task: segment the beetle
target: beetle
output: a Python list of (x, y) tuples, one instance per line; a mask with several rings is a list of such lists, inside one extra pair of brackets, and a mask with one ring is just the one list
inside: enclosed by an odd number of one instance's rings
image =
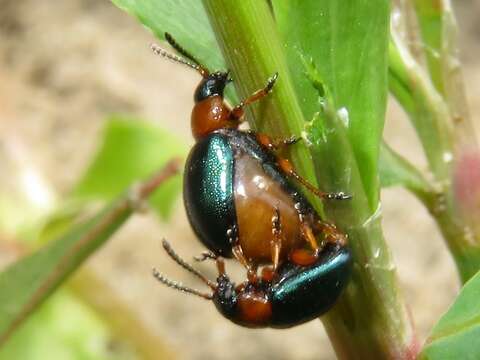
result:
[[(247, 270), (250, 277), (254, 277), (258, 266), (271, 262), (274, 272), (285, 260), (303, 266), (317, 263), (318, 256), (325, 243), (331, 243), (343, 247), (346, 243), (346, 236), (332, 224), (322, 220), (309, 202), (292, 181), (294, 180), (322, 199), (347, 199), (351, 197), (342, 192), (330, 193), (320, 191), (297, 173), (288, 159), (279, 156), (278, 152), (296, 143), (297, 138), (274, 141), (265, 134), (239, 130), (246, 106), (263, 98), (271, 92), (277, 79), (277, 73), (270, 78), (265, 86), (232, 108), (224, 101), (224, 89), (231, 79), (228, 71), (211, 72), (175, 41), (170, 34), (165, 33), (165, 39), (182, 57), (170, 53), (154, 44), (151, 48), (155, 53), (195, 69), (203, 77), (195, 91), (191, 122), (192, 133), (196, 141), (190, 152), (185, 165), (183, 194), (185, 206), (190, 224), (199, 239), (210, 251), (203, 254), (203, 259), (210, 257), (235, 257)], [(318, 245), (317, 237), (322, 239)]]
[(212, 301), (223, 316), (238, 325), (250, 328), (261, 328), (265, 327), (280, 328), (288, 328), (310, 321), (326, 312), (335, 304), (350, 276), (351, 268), (351, 255), (347, 247), (331, 243), (327, 244), (319, 253), (314, 263), (306, 266), (299, 265), (291, 261), (285, 261), (273, 273), (271, 268), (266, 267), (261, 277), (254, 281), (248, 280), (237, 286), (230, 279), (226, 273), (224, 261), (221, 257), (216, 258), (218, 273), (216, 282), (211, 281), (177, 255), (165, 239), (162, 244), (168, 255), (182, 267), (196, 276), (204, 283), (212, 289), (212, 294), (201, 292), (170, 280), (153, 268), (153, 274), (157, 280), (168, 286)]

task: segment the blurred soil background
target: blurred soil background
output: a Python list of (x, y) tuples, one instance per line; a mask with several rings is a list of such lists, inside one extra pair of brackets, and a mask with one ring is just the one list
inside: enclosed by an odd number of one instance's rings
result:
[[(89, 0), (49, 1), (23, 0), (0, 0), (0, 186), (8, 186), (8, 166), (26, 164), (39, 174), (51, 192), (44, 196), (59, 196), (68, 192), (85, 168), (94, 153), (104, 121), (112, 113), (127, 114), (154, 122), (190, 145), (193, 141), (190, 134), (189, 119), (192, 103), (192, 92), (199, 79), (195, 72), (152, 55), (148, 45), (156, 39), (136, 21), (107, 1)], [(113, 290), (118, 299), (134, 309), (146, 328), (170, 347), (179, 359), (333, 359), (334, 355), (321, 323), (317, 321), (289, 330), (249, 330), (238, 327), (223, 319), (208, 302), (169, 289), (156, 283), (150, 274), (154, 265), (171, 277), (192, 285), (198, 284), (191, 276), (170, 261), (160, 249), (160, 239), (166, 237), (187, 260), (202, 250), (189, 227), (180, 198), (174, 214), (169, 223), (162, 223), (152, 214), (135, 216), (86, 265), (95, 271)], [(458, 283), (453, 263), (431, 218), (413, 196), (401, 189), (389, 189), (382, 192), (384, 229), (398, 266), (398, 275), (422, 340), (439, 317), (448, 307), (458, 290)], [(480, 1), (455, 1), (460, 31), (461, 46), (468, 97), (473, 118), (480, 116), (480, 21)], [(425, 168), (425, 162), (415, 135), (399, 108), (390, 102), (385, 134), (387, 141), (398, 151)], [(214, 276), (214, 268), (205, 264), (201, 266), (209, 275)], [(0, 261), (9, 259), (9, 252), (3, 251)]]

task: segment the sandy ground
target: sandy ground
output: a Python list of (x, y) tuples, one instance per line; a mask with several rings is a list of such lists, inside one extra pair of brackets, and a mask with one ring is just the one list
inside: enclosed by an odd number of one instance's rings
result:
[[(155, 122), (191, 143), (189, 118), (192, 101), (192, 89), (199, 79), (195, 73), (151, 55), (148, 45), (154, 38), (133, 19), (117, 9), (107, 1), (85, 0), (72, 0), (65, 2), (0, 0), (0, 134), (19, 143), (26, 155), (57, 192), (64, 193), (69, 189), (87, 163), (95, 148), (98, 134), (107, 115), (111, 113), (129, 113)], [(151, 265), (155, 265), (177, 279), (192, 284), (192, 278), (172, 264), (160, 251), (159, 238), (171, 238), (179, 252), (189, 257), (202, 251), (188, 226), (180, 201), (174, 219), (170, 224), (159, 223), (152, 215), (134, 217), (88, 264), (111, 284), (123, 300), (135, 307), (146, 324), (175, 348), (180, 357), (187, 359), (294, 359), (330, 359), (335, 357), (319, 320), (287, 331), (261, 330), (246, 330), (235, 326), (221, 318), (210, 304), (157, 285), (150, 276)], [(383, 212), (385, 233), (394, 254), (403, 291), (412, 310), (419, 333), (424, 338), (435, 321), (447, 308), (459, 289), (452, 261), (429, 215), (411, 195), (400, 189), (383, 191)], [(480, 70), (478, 60), (480, 27), (477, 20), (480, 6), (473, 1), (465, 1), (459, 10), (467, 86), (474, 117), (480, 113), (477, 91), (480, 78)], [(414, 134), (401, 112), (392, 104), (389, 108), (386, 137), (390, 144), (422, 167), (425, 163)]]

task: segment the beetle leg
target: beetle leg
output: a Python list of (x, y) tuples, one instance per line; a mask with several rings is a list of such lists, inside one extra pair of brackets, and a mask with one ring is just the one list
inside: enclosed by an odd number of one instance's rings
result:
[(306, 215), (302, 212), (300, 206), (295, 206), (298, 216), (300, 223), (301, 231), (303, 236), (307, 242), (310, 246), (312, 250), (315, 255), (319, 253), (320, 247), (314, 234), (312, 227), (310, 223), (312, 221), (307, 221)]
[[(254, 284), (256, 283), (258, 279), (257, 274), (257, 270), (256, 266), (252, 266), (247, 272), (247, 278), (250, 283)], [(225, 264), (224, 259), (221, 257), (217, 257), (216, 260), (216, 264), (219, 275), (220, 276), (224, 276), (226, 275)]]
[(218, 257), (215, 259), (218, 272), (219, 276), (226, 275), (225, 264), (224, 260), (222, 257)]
[(324, 192), (320, 190), (314, 186), (309, 182), (298, 174), (289, 160), (285, 158), (277, 157), (277, 163), (283, 172), (297, 180), (299, 182), (315, 195), (323, 199), (345, 200), (351, 198), (351, 196), (346, 194), (342, 192), (332, 193)]
[(318, 243), (309, 220), (303, 212), (299, 203), (295, 204), (295, 208), (297, 212), (300, 224), (300, 229), (303, 237), (310, 247), (310, 250), (301, 248), (293, 250), (290, 254), (290, 260), (298, 265), (304, 266), (308, 266), (314, 263), (317, 259), (321, 248)]
[(313, 251), (314, 254), (318, 254), (320, 248), (314, 235), (311, 226), (305, 222), (301, 222), (301, 232)]
[(194, 260), (198, 262), (202, 262), (206, 260), (217, 260), (218, 256), (217, 255), (210, 251), (204, 251), (199, 255), (194, 257)]
[(257, 282), (257, 267), (256, 265), (249, 262), (246, 258), (240, 245), (238, 244), (237, 244), (232, 247), (232, 252), (234, 256), (240, 263), (242, 265), (246, 268), (247, 272), (247, 278), (249, 282), (253, 284)]
[(245, 256), (243, 252), (243, 250), (239, 244), (235, 244), (232, 248), (232, 252), (235, 258), (248, 270), (250, 269), (250, 265)]
[(255, 92), (247, 98), (242, 101), (236, 106), (232, 109), (230, 115), (230, 119), (238, 121), (243, 117), (245, 111), (244, 108), (248, 105), (259, 100), (268, 95), (271, 91), (278, 77), (278, 73), (276, 73), (270, 78), (269, 78), (265, 87)]
[[(291, 163), (288, 159), (277, 156), (277, 163), (283, 172), (294, 178), (314, 194), (319, 197), (325, 199), (329, 199), (342, 200), (349, 199), (352, 197), (342, 192), (332, 193), (322, 192), (305, 179), (298, 174)], [(259, 143), (271, 151), (281, 150), (288, 146), (296, 143), (302, 139), (294, 136), (278, 141), (273, 141), (267, 134), (255, 133), (256, 139)]]
[(291, 145), (295, 144), (301, 140), (302, 138), (301, 137), (291, 136), (291, 137), (275, 141), (268, 136), (268, 135), (261, 133), (254, 133), (255, 136), (257, 141), (258, 142), (269, 150), (271, 151), (275, 151), (282, 150)]
[(341, 246), (345, 246), (347, 243), (347, 236), (339, 230), (335, 225), (331, 223), (318, 220), (315, 225), (316, 230), (322, 233), (324, 237), (326, 242)]
[(282, 231), (280, 219), (280, 214), (279, 210), (276, 206), (275, 211), (272, 217), (272, 229), (271, 250), (272, 257), (273, 271), (275, 272), (278, 267), (280, 255), (283, 236)]
[(227, 233), (228, 240), (232, 247), (232, 252), (234, 256), (248, 271), (250, 268), (249, 262), (247, 260), (240, 245), (239, 241), (237, 227), (233, 226), (228, 229), (226, 235)]
[[(332, 193), (322, 192), (297, 173), (288, 159), (277, 156), (277, 163), (283, 172), (294, 178), (314, 194), (323, 199), (330, 199), (341, 200), (350, 199), (352, 196), (342, 193), (344, 192)], [(273, 141), (268, 135), (260, 133), (255, 133), (256, 140), (262, 145), (271, 151), (283, 150), (286, 147), (295, 144), (302, 139), (294, 136), (278, 141)]]
[(250, 282), (255, 283), (257, 280), (257, 267), (253, 264), (247, 260), (239, 243), (238, 233), (235, 228), (231, 228), (227, 230), (227, 236), (229, 237), (229, 241), (232, 245), (232, 251), (233, 255), (240, 263), (242, 265), (246, 268), (247, 272), (247, 277)]

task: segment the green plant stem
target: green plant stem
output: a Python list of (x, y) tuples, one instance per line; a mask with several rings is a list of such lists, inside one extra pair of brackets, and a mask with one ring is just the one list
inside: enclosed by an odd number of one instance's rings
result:
[[(437, 223), (452, 253), (462, 281), (464, 282), (477, 272), (480, 267), (480, 239), (479, 228), (471, 225), (476, 221), (469, 221), (469, 212), (461, 214), (462, 204), (455, 198), (454, 185), (454, 172), (457, 161), (463, 156), (465, 151), (473, 151), (479, 154), (472, 135), (466, 136), (460, 135), (471, 131), (458, 132), (452, 125), (455, 121), (455, 113), (443, 96), (439, 93), (426, 73), (409, 53), (401, 40), (394, 34), (389, 50), (389, 58), (390, 62), (389, 75), (390, 90), (405, 110), (417, 132), (428, 161), (433, 178), (432, 185), (437, 195), (427, 199), (419, 197), (430, 212)], [(466, 128), (470, 128), (469, 121), (464, 118)], [(472, 211), (475, 215), (479, 213)]]
[[(379, 203), (375, 212), (371, 213), (357, 164), (353, 155), (353, 150), (347, 140), (346, 131), (334, 108), (327, 108), (323, 116), (312, 123), (312, 128), (322, 128), (323, 135), (317, 136), (312, 129), (312, 138), (315, 142), (312, 148), (314, 159), (323, 165), (323, 171), (318, 175), (322, 184), (334, 184), (342, 188), (346, 188), (354, 195), (350, 202), (340, 205), (328, 203), (325, 210), (342, 229), (346, 229), (349, 236), (349, 241), (355, 260), (353, 271), (352, 282), (334, 309), (325, 315), (322, 320), (339, 357), (343, 359), (414, 359), (418, 349), (415, 332), (408, 310), (402, 298), (391, 253), (385, 242), (381, 226), (382, 215)], [(332, 156), (335, 156), (335, 165), (325, 168)], [(349, 177), (341, 176), (349, 168)], [(325, 143), (314, 139), (327, 139)]]
[(457, 25), (450, 0), (411, 0), (420, 28), (420, 34), (427, 61), (430, 77), (436, 89), (444, 98), (449, 109), (452, 120), (455, 124), (455, 143), (470, 144), (478, 147), (478, 143), (468, 109), (459, 56), (459, 51), (457, 41)]
[(399, 43), (399, 39), (394, 38), (390, 43), (389, 50), (389, 85), (392, 92), (409, 116), (424, 148), (427, 159), (436, 181), (441, 187), (449, 180), (451, 161), (453, 155), (452, 130), (449, 120), (449, 113), (442, 98), (437, 92), (424, 72), (403, 46)]
[[(225, 0), (204, 0), (203, 2), (228, 66), (232, 73), (237, 92), (241, 98), (246, 98), (255, 91), (265, 86), (267, 79), (275, 73), (279, 74), (274, 90), (267, 98), (250, 106), (246, 109), (248, 122), (253, 129), (267, 133), (276, 138), (284, 138), (294, 135), (300, 137), (304, 122), (303, 116), (296, 98), (285, 58), (279, 41), (271, 41), (278, 37), (270, 11), (263, 1), (252, 1), (252, 0), (233, 2)], [(315, 179), (312, 163), (309, 153), (304, 144), (299, 143), (290, 150), (290, 154), (300, 174), (314, 183)], [(321, 211), (322, 207), (317, 199), (310, 197), (311, 201), (315, 203), (317, 210)]]
[(411, 0), (410, 2), (414, 9), (420, 29), (420, 33), (423, 43), (424, 51), (431, 79), (439, 93), (444, 94), (444, 89), (443, 66), (442, 61), (445, 59), (442, 47), (444, 36), (442, 29), (444, 0)]
[(435, 220), (451, 252), (457, 268), (462, 284), (464, 284), (480, 270), (480, 236), (474, 227), (470, 226), (458, 212), (453, 204), (446, 197), (439, 195), (434, 202), (425, 204)]
[[(446, 192), (447, 206), (440, 207), (440, 211), (434, 212), (439, 207), (433, 207), (432, 211), (443, 234), (452, 249), (463, 283), (480, 269), (480, 227), (477, 220), (480, 215), (476, 199), (480, 196), (480, 186), (469, 168), (475, 164), (464, 163), (465, 158), (475, 158), (480, 159), (480, 152), (475, 130), (468, 108), (462, 74), (457, 41), (457, 25), (450, 0), (412, 0), (420, 29), (420, 33), (423, 45), (428, 62), (428, 70), (433, 83), (441, 96), (448, 110), (449, 122), (454, 125), (453, 130), (453, 168), (450, 174), (450, 185)], [(462, 197), (455, 193), (455, 182), (461, 183), (463, 187), (468, 187), (468, 198)]]
[[(353, 223), (344, 220), (341, 224), (348, 230), (355, 258), (354, 274), (352, 283), (342, 300), (324, 319), (324, 323), (337, 353), (340, 358), (388, 359), (410, 359), (416, 351), (415, 337), (408, 317), (406, 308), (398, 291), (395, 268), (391, 261), (390, 253), (384, 241), (380, 225), (381, 217), (379, 212), (372, 216), (362, 187), (356, 163), (354, 163), (356, 186), (355, 200), (342, 211)], [(271, 97), (254, 108), (253, 116), (249, 117), (250, 124), (256, 129), (277, 137), (294, 134), (299, 135), (305, 125), (291, 82), (282, 48), (267, 2), (255, 0), (230, 1), (224, 0), (202, 0), (228, 65), (233, 72), (238, 93), (243, 97), (263, 86), (265, 79), (275, 72), (279, 71), (279, 79)], [(301, 146), (292, 155), (295, 164), (308, 178), (312, 179), (312, 163), (307, 149)], [(346, 162), (355, 161), (348, 142), (346, 134), (342, 133), (341, 146), (348, 146)], [(344, 149), (340, 147), (336, 151), (342, 154)]]

